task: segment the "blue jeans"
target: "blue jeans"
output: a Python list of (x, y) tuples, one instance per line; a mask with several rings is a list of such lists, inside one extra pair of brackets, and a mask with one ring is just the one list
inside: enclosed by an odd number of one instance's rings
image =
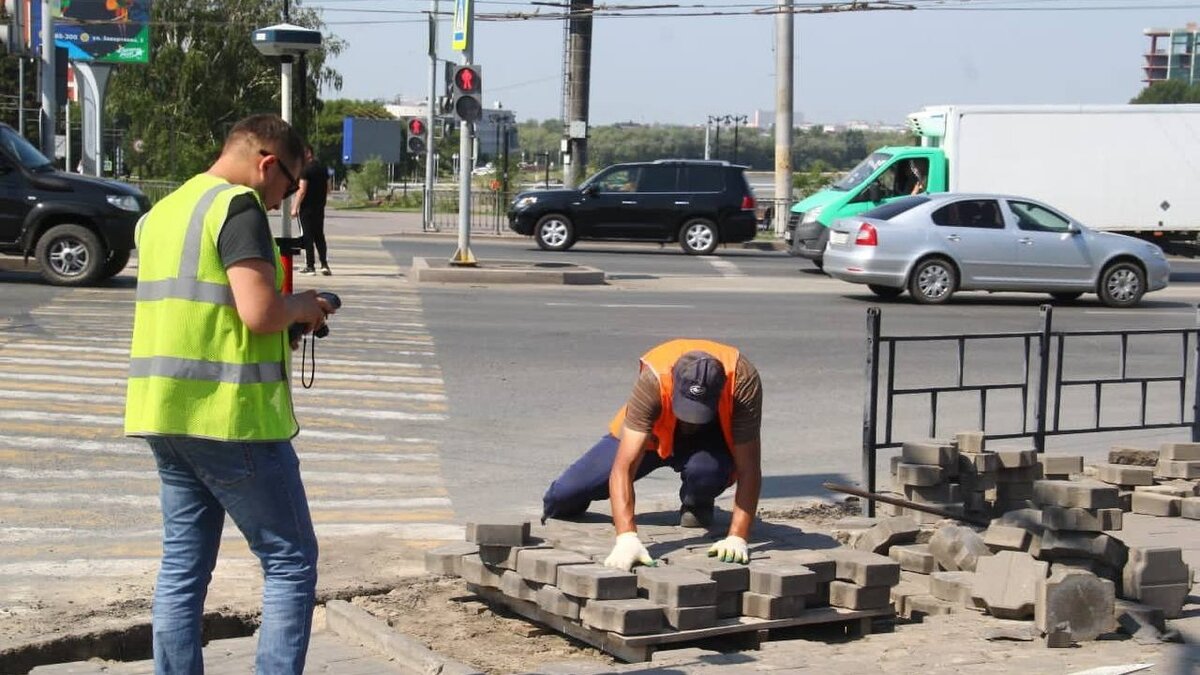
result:
[(259, 631), (255, 673), (266, 675), (303, 672), (315, 599), (318, 547), (300, 474), (298, 458), (290, 442), (246, 443), (175, 437), (148, 437), (161, 480), (161, 502), (164, 528), (162, 561), (153, 603), (153, 649), (156, 674), (203, 674), (201, 619), (207, 590), (218, 555), (224, 521), (227, 513), (243, 534), (264, 570), (263, 609)]
[[(716, 498), (729, 486), (734, 467), (732, 457), (719, 430), (717, 434), (704, 434), (693, 437), (677, 435), (672, 456), (664, 460), (655, 452), (646, 452), (635, 475), (635, 481), (657, 469), (668, 466), (681, 475), (682, 483), (679, 494), (682, 505), (689, 508), (711, 506)], [(620, 440), (610, 434), (606, 434), (582, 457), (566, 469), (549, 487), (543, 497), (543, 519), (579, 516), (586, 511), (592, 502), (609, 498), (608, 482)]]

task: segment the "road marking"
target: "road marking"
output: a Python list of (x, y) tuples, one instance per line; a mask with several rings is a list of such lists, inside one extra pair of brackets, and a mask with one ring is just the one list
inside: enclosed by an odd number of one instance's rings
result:
[(127, 382), (127, 378), (109, 378), (78, 376), (66, 376), (38, 373), (16, 373), (0, 371), (0, 380), (34, 381), (39, 382), (51, 382), (67, 384), (102, 385), (123, 385)]
[(444, 384), (442, 378), (436, 377), (399, 376), (383, 375), (371, 375), (359, 373), (348, 373), (328, 372), (320, 371), (317, 376), (322, 379), (360, 381), (418, 384), (433, 384), (440, 385)]
[(705, 259), (724, 277), (730, 278), (743, 277), (748, 276), (738, 268), (736, 264), (726, 259), (712, 256), (706, 256)]
[(46, 359), (15, 357), (0, 357), (0, 363), (11, 363), (21, 365), (71, 366), (78, 366), (91, 368), (128, 369), (128, 361), (73, 360), (61, 359)]
[(547, 302), (544, 306), (553, 307), (583, 307), (606, 308), (660, 309), (691, 309), (696, 306), (687, 304), (650, 304), (628, 303), (594, 303), (572, 302)]
[(123, 418), (119, 416), (105, 416), (29, 411), (6, 411), (0, 410), (0, 420), (35, 421), (50, 421), (71, 422), (83, 424), (110, 425), (108, 426), (123, 425)]
[(1082, 313), (1092, 315), (1121, 315), (1132, 316), (1134, 311), (1139, 316), (1145, 316), (1146, 314), (1163, 315), (1172, 315), (1197, 316), (1197, 310), (1173, 310), (1163, 309), (1161, 310), (1140, 308), (1142, 309), (1118, 310), (1120, 309), (1108, 310), (1084, 310)]
[(443, 421), (447, 419), (446, 415), (438, 413), (412, 413), (383, 410), (364, 410), (345, 408), (311, 407), (303, 406), (296, 406), (294, 411), (298, 414), (306, 414), (315, 416), (332, 415), (343, 417), (353, 417), (365, 419), (409, 421)]
[(149, 453), (149, 448), (140, 441), (131, 441), (127, 443), (69, 439), (60, 437), (16, 436), (2, 436), (0, 440), (0, 447), (5, 447), (30, 450), (41, 450), (66, 451), (75, 450), (90, 453), (99, 453), (119, 455), (145, 455)]

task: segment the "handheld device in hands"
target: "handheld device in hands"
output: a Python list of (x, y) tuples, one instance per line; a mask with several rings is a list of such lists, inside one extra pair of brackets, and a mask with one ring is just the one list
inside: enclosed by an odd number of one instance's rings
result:
[[(300, 338), (304, 333), (305, 324), (295, 323), (289, 327), (289, 342), (294, 342)], [(342, 303), (337, 295), (331, 292), (319, 292), (317, 296), (324, 299), (336, 309), (340, 309)], [(315, 338), (323, 338), (327, 336), (329, 332), (327, 325), (324, 324), (312, 333)]]

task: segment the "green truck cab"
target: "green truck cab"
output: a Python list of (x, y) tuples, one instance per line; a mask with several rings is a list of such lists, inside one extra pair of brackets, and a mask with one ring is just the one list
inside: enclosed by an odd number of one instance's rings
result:
[(784, 236), (791, 254), (811, 260), (820, 268), (830, 226), (837, 219), (853, 216), (904, 196), (924, 192), (946, 192), (948, 181), (946, 156), (940, 147), (905, 147), (898, 146), (879, 148), (838, 181), (800, 201), (791, 208)]

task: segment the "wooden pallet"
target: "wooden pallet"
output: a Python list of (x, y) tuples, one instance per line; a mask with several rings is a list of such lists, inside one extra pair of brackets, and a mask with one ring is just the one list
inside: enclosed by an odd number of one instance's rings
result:
[(770, 630), (793, 627), (835, 624), (848, 624), (857, 635), (870, 635), (873, 618), (894, 617), (893, 607), (869, 610), (852, 610), (834, 607), (807, 609), (801, 616), (783, 619), (769, 620), (745, 616), (720, 620), (717, 625), (707, 628), (629, 636), (589, 628), (578, 622), (545, 611), (535, 603), (508, 596), (496, 589), (468, 584), (469, 590), (488, 602), (505, 606), (521, 616), (591, 645), (625, 662), (645, 662), (656, 650), (672, 645), (723, 636), (733, 636), (742, 638), (747, 648), (756, 649), (768, 639)]

